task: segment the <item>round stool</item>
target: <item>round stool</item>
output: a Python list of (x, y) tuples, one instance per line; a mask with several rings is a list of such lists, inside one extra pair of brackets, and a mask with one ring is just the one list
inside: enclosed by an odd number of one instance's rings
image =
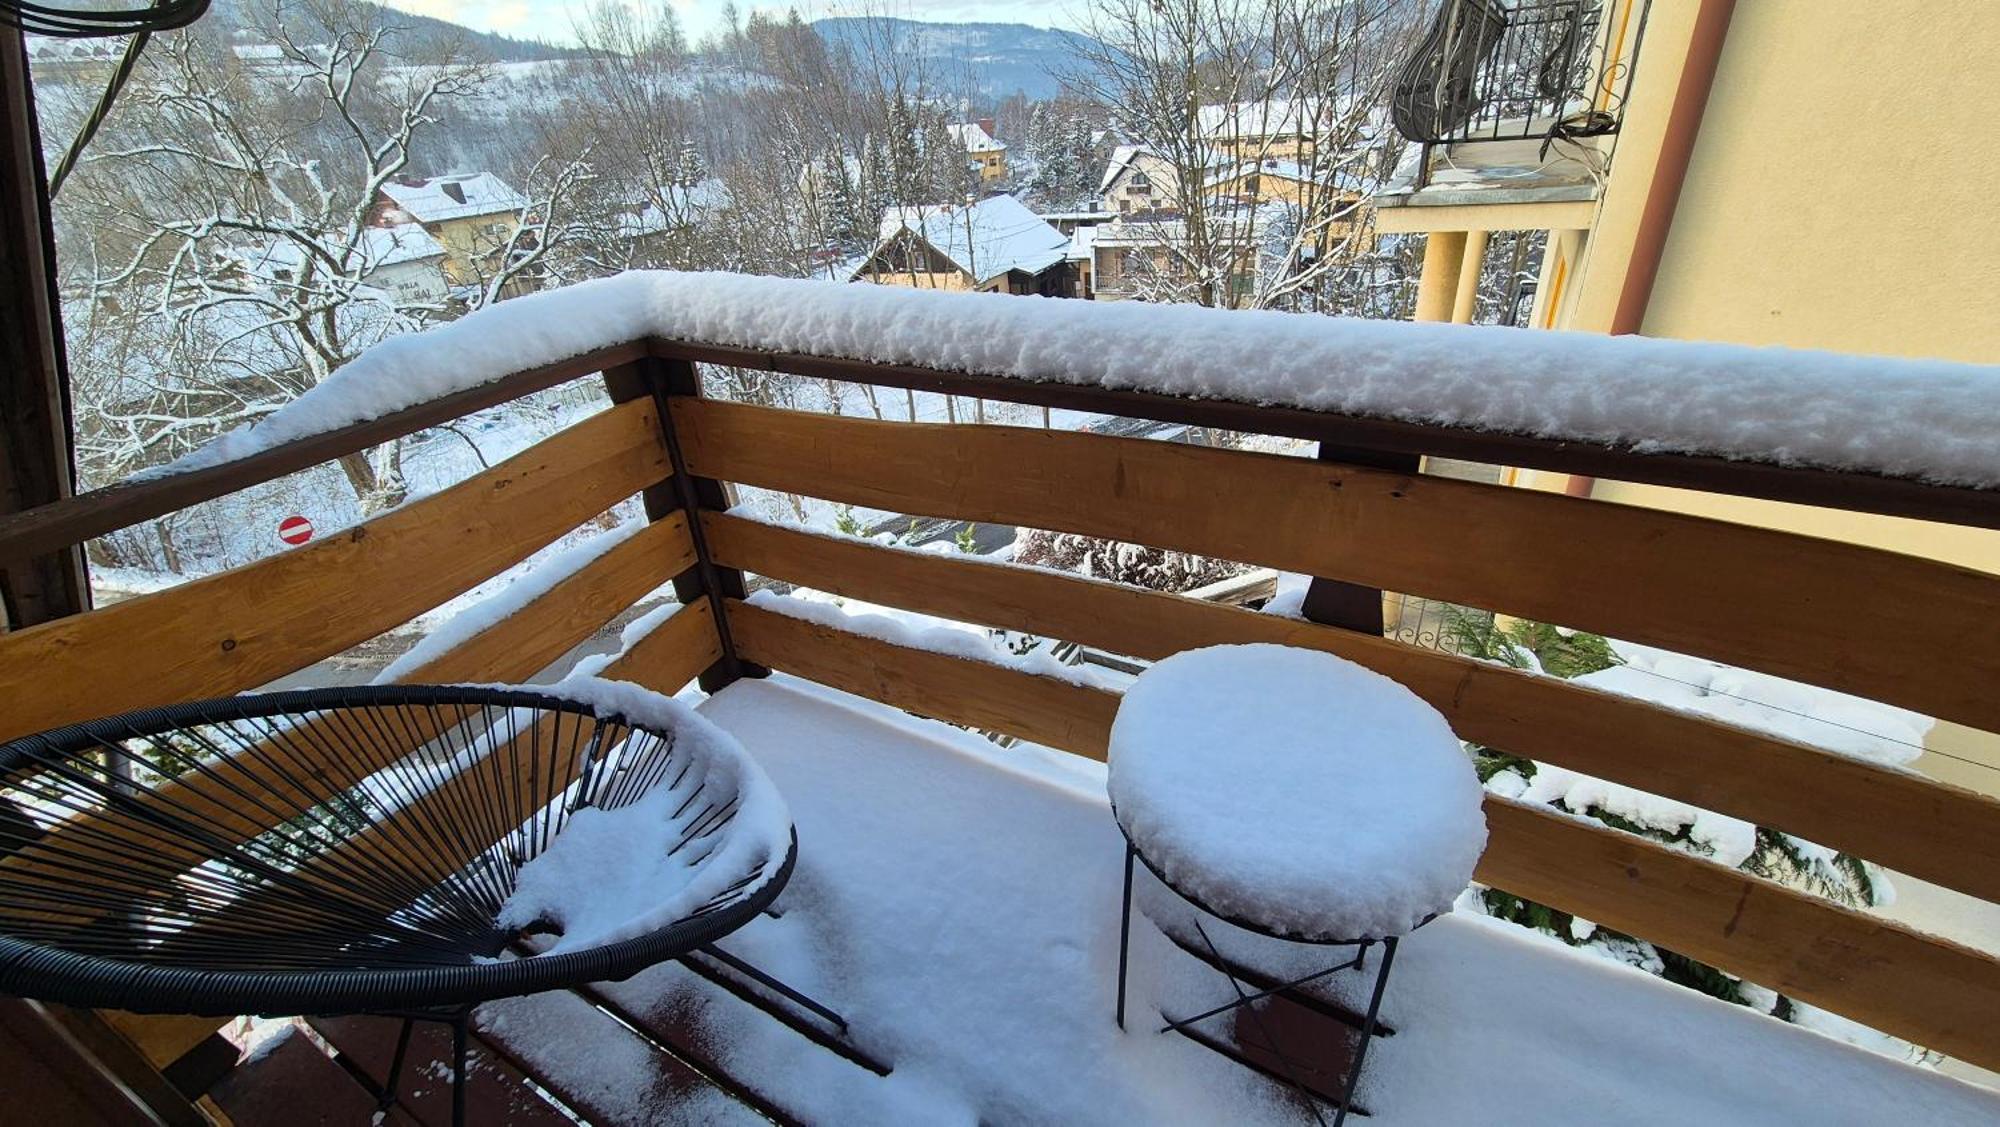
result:
[[(1116, 1018), (1123, 1028), (1135, 859), (1191, 906), (1249, 932), (1296, 943), (1357, 948), (1352, 959), (1280, 985), (1250, 993), (1230, 975), (1237, 999), (1163, 1028), (1177, 1030), (1344, 969), (1365, 969), (1368, 948), (1381, 943), (1382, 955), (1335, 1122), (1344, 1121), (1376, 1023), (1398, 939), (1446, 910), (1469, 883), (1485, 842), (1481, 784), (1459, 741), (1438, 711), (1387, 677), (1330, 654), (1271, 644), (1215, 646), (1176, 655), (1148, 669), (1124, 696), (1110, 739), (1108, 790), (1114, 815), (1127, 842)], [(1196, 928), (1217, 965), (1225, 965), (1197, 919)], [(1309, 1099), (1296, 1076), (1286, 1078)]]

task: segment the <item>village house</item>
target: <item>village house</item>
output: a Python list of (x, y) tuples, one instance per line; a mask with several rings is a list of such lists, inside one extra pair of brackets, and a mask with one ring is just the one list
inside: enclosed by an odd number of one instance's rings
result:
[(1196, 125), (1204, 144), (1221, 155), (1238, 161), (1284, 160), (1299, 163), (1310, 161), (1316, 150), (1316, 137), (1322, 115), (1309, 102), (1273, 98), (1267, 101), (1205, 105), (1198, 109)]
[(1098, 194), (1104, 210), (1121, 214), (1142, 213), (1170, 209), (1177, 207), (1178, 175), (1172, 163), (1146, 146), (1139, 144), (1122, 144), (1115, 148), (1100, 183)]
[(935, 205), (916, 208), (891, 208), (884, 214), (876, 247), (849, 274), (847, 279), (920, 288), (1071, 297), (1076, 295), (1074, 272), (1068, 263), (1072, 240), (1011, 196), (999, 195), (961, 206)]
[(710, 177), (688, 184), (667, 184), (657, 198), (618, 211), (609, 218), (614, 239), (630, 246), (635, 263), (648, 264), (655, 259), (671, 256), (676, 246), (692, 238), (697, 227), (727, 211), (732, 201), (726, 185), (720, 178)]
[(436, 305), (446, 302), (447, 294), (444, 274), (445, 248), (418, 224), (405, 224), (393, 227), (364, 229), (362, 246), (369, 264), (362, 277), (365, 282), (391, 293), (400, 303)]
[(973, 122), (950, 124), (947, 128), (954, 142), (960, 146), (967, 155), (969, 168), (976, 166), (978, 178), (982, 184), (997, 182), (1005, 178), (1008, 172), (1007, 146), (993, 136), (993, 119), (986, 118)]
[(1350, 180), (1343, 185), (1333, 176), (1294, 161), (1268, 158), (1257, 162), (1245, 162), (1226, 170), (1217, 170), (1211, 182), (1210, 199), (1225, 206), (1253, 207), (1272, 204), (1317, 216), (1327, 217), (1320, 241), (1322, 248), (1345, 241), (1363, 227), (1370, 201)]
[(416, 223), (444, 248), (442, 270), (451, 286), (475, 285), (495, 270), (496, 256), (503, 252), (519, 227), (528, 199), (491, 172), (475, 172), (384, 184), (372, 218), (376, 225), (386, 227)]
[[(1187, 254), (1188, 238), (1186, 220), (1175, 216), (1157, 215), (1143, 218), (1123, 217), (1089, 230), (1089, 296), (1101, 301), (1191, 299), (1183, 292), (1195, 286), (1196, 278)], [(1232, 253), (1222, 299), (1230, 303), (1254, 290), (1257, 251), (1240, 219), (1218, 215), (1210, 218), (1210, 233), (1223, 243), (1231, 230), (1243, 231)]]
[[(354, 257), (347, 265), (362, 284), (384, 292), (398, 305), (443, 305), (449, 296), (443, 271), (445, 248), (418, 224), (409, 223), (393, 226), (363, 228), (354, 247)], [(257, 280), (259, 284), (295, 285), (301, 280), (302, 252), (298, 244), (289, 239), (277, 239), (260, 248), (229, 254), (218, 266), (228, 277)]]

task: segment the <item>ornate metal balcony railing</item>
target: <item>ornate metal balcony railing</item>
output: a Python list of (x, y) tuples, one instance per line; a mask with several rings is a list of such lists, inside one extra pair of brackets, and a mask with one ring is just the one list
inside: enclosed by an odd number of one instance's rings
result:
[(1427, 144), (1512, 140), (1574, 138), (1616, 134), (1629, 90), (1650, 0), (1444, 0), (1430, 26), (1397, 75), (1391, 99), (1391, 119), (1405, 138)]

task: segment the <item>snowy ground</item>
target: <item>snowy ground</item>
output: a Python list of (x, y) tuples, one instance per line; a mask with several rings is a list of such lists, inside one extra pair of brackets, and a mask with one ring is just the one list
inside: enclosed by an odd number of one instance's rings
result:
[[(751, 1011), (685, 998), (714, 1028), (720, 1063), (833, 1122), (907, 1123), (992, 1122), (1265, 1122), (1297, 1120), (1300, 1111), (1241, 1068), (1181, 1037), (1113, 1026), (1121, 843), (1103, 798), (1102, 768), (1078, 759), (1005, 751), (959, 731), (783, 677), (736, 685), (704, 704), (703, 712), (743, 741), (785, 793), (799, 828), (800, 868), (779, 903), (781, 918), (757, 920), (727, 944), (846, 1012), (859, 1042), (895, 1066), (886, 1078), (853, 1067)], [(1989, 1123), (2000, 1119), (2000, 1096), (1681, 989), (1514, 927), (1473, 916), (1446, 915), (1405, 942), (1384, 1008), (1399, 1034), (1373, 1047), (1361, 1100), (1380, 1125), (1468, 1123)], [(1134, 927), (1134, 1014), (1222, 999), (1228, 986), (1174, 950), (1150, 923)], [(688, 977), (663, 969), (610, 988), (637, 1009), (671, 1003)], [(1235, 954), (1265, 964), (1284, 955), (1261, 946)]]

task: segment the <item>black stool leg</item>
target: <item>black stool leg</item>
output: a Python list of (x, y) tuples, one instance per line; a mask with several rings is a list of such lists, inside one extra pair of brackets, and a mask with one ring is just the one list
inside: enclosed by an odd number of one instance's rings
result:
[(1393, 937), (1383, 940), (1383, 951), (1371, 997), (1347, 1079), (1341, 1103), (1334, 1121), (1334, 1127), (1342, 1127), (1350, 1109), (1362, 1070), (1366, 1051), (1375, 1031), (1381, 1004), (1398, 940)]
[(378, 1111), (385, 1112), (396, 1102), (400, 1075), (406, 1056), (415, 1019), (406, 1017), (403, 1021), (387, 1075), (383, 1092), (378, 1102)]
[(452, 1020), (453, 1033), (454, 1077), (452, 1116), (453, 1127), (464, 1127), (466, 1110), (467, 1058), (467, 1049), (470, 1008), (459, 1011)]
[(1119, 964), (1116, 1009), (1116, 1023), (1122, 1032), (1124, 1028), (1131, 908), (1135, 851), (1128, 843), (1125, 860), (1123, 884), (1123, 904), (1121, 918)]

